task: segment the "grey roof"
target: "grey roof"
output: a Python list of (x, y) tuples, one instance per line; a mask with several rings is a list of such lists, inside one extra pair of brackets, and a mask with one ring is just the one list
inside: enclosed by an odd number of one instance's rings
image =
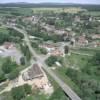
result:
[(32, 66), (33, 67), (28, 70), (28, 74), (31, 80), (32, 79), (38, 77), (43, 76), (43, 73), (40, 68), (37, 64), (35, 64)]
[(24, 81), (35, 79), (33, 78), (43, 77), (43, 73), (41, 69), (38, 65), (39, 64), (34, 64), (29, 70), (22, 75), (24, 80), (26, 80)]

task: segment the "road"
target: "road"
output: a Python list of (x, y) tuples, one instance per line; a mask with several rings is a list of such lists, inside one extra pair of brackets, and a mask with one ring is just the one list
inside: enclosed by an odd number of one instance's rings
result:
[(35, 52), (31, 45), (30, 41), (28, 37), (27, 32), (22, 29), (20, 29), (16, 27), (10, 27), (18, 31), (24, 35), (25, 39), (24, 39), (26, 42), (27, 46), (28, 46), (30, 51), (32, 55), (32, 56), (36, 58), (36, 62), (40, 64), (41, 64), (42, 68), (56, 81), (62, 89), (69, 97), (71, 100), (81, 100), (81, 99), (72, 89), (59, 78), (54, 72), (50, 69), (49, 68), (45, 63), (45, 58), (42, 57)]

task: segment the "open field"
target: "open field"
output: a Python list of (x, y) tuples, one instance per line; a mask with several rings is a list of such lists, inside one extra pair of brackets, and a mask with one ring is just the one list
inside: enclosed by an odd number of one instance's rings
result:
[(45, 12), (49, 12), (47, 11), (58, 13), (64, 12), (69, 13), (76, 13), (80, 11), (81, 11), (85, 10), (78, 7), (68, 7), (66, 8), (32, 8), (33, 12), (37, 13), (38, 11), (38, 13)]
[(71, 67), (76, 69), (80, 69), (81, 68), (87, 63), (87, 58), (88, 60), (89, 56), (78, 55), (76, 54), (72, 54), (69, 56), (65, 56), (64, 60), (64, 64), (65, 63), (67, 67)]
[(72, 49), (73, 52), (81, 53), (85, 54), (94, 55), (95, 53), (100, 51), (100, 47), (95, 47), (97, 48), (84, 48), (76, 49)]
[(0, 8), (0, 16), (18, 16), (22, 15), (27, 16), (32, 15), (32, 10), (29, 8)]

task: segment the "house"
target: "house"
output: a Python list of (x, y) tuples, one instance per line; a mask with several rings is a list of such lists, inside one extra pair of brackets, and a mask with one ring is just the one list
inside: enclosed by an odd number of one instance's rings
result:
[(34, 16), (32, 16), (33, 20), (32, 18), (33, 24), (36, 24), (40, 19), (40, 17)]
[(7, 19), (7, 20), (6, 24), (9, 25), (15, 26), (16, 24), (17, 19), (15, 18), (11, 18)]
[(5, 42), (3, 45), (5, 49), (10, 49), (14, 47), (14, 44), (9, 42)]
[(60, 35), (65, 34), (67, 32), (63, 30), (55, 30), (54, 33)]
[(55, 50), (53, 50), (47, 54), (54, 56), (64, 56), (64, 50), (60, 50), (59, 48), (55, 48)]
[(44, 31), (50, 32), (54, 32), (55, 28), (54, 26), (46, 24), (47, 25), (43, 26), (41, 25), (42, 28), (46, 30)]
[(46, 49), (49, 55), (58, 56), (64, 56), (64, 49), (61, 48), (55, 44), (52, 44), (46, 43), (44, 44), (39, 46), (39, 47), (44, 48)]
[(23, 19), (24, 23), (26, 21), (33, 21), (33, 17), (31, 16), (27, 16), (29, 17), (24, 17)]
[(50, 51), (55, 50), (55, 46), (50, 44), (42, 44), (44, 45), (39, 45), (39, 47), (44, 48), (48, 51), (46, 52), (52, 52)]
[(92, 43), (92, 46), (95, 47), (100, 47), (100, 42), (98, 41), (96, 41)]
[(92, 34), (92, 39), (100, 39), (100, 34), (94, 34), (93, 36)]
[(76, 22), (80, 22), (80, 17), (79, 16), (75, 16), (74, 21)]
[(24, 73), (23, 74), (22, 76), (25, 81), (35, 79), (35, 78), (39, 78), (43, 77), (43, 73), (40, 67), (40, 66), (37, 65), (39, 64), (34, 64), (33, 66)]
[(84, 37), (86, 36), (79, 36), (78, 39), (77, 44), (81, 46), (89, 45), (88, 44), (88, 40)]

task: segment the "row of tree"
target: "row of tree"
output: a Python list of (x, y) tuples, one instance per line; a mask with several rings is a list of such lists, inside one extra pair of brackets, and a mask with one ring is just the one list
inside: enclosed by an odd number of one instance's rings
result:
[(23, 60), (30, 61), (31, 57), (32, 56), (30, 51), (28, 47), (24, 42), (24, 44), (20, 43), (20, 48), (25, 58), (21, 59)]

